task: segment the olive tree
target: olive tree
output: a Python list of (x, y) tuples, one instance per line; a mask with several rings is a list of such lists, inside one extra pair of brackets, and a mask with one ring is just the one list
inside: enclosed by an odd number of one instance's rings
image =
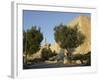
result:
[(40, 48), (40, 44), (43, 39), (43, 35), (40, 30), (40, 28), (36, 29), (38, 28), (36, 26), (32, 26), (31, 28), (26, 30), (26, 32), (24, 29), (23, 34), (23, 54), (24, 52), (27, 58), (27, 55), (31, 55), (37, 52)]
[(55, 40), (60, 46), (62, 48), (67, 50), (69, 52), (67, 54), (69, 62), (71, 62), (72, 53), (75, 49), (76, 48), (84, 42), (85, 38), (85, 37), (78, 29), (78, 25), (75, 25), (72, 29), (70, 26), (66, 26), (66, 25), (61, 24), (57, 26), (54, 28), (55, 33), (54, 31)]

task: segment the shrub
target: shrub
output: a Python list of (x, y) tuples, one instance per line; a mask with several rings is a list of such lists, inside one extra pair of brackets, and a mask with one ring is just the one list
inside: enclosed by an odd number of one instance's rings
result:
[(49, 58), (53, 56), (53, 54), (50, 48), (49, 49), (45, 48), (42, 50), (42, 55), (41, 55), (44, 60), (48, 60)]

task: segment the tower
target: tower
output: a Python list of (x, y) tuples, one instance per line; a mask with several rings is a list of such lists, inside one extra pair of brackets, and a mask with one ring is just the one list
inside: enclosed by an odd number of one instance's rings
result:
[(47, 44), (47, 40), (45, 36), (45, 46)]

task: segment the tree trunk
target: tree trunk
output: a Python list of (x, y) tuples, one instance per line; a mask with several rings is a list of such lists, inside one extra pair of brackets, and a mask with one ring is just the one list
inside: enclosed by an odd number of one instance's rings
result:
[(80, 60), (82, 65), (83, 64), (84, 64), (83, 60)]
[(68, 61), (71, 65), (72, 63), (72, 52), (75, 50), (72, 48), (67, 48), (68, 54), (67, 52)]

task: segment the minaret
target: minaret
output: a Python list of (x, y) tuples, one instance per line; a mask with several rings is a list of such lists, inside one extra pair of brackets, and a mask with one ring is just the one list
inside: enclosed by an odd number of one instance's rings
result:
[(45, 46), (47, 44), (47, 40), (45, 36)]
[(48, 50), (49, 46), (49, 43), (48, 45), (47, 40), (45, 36), (45, 46)]

